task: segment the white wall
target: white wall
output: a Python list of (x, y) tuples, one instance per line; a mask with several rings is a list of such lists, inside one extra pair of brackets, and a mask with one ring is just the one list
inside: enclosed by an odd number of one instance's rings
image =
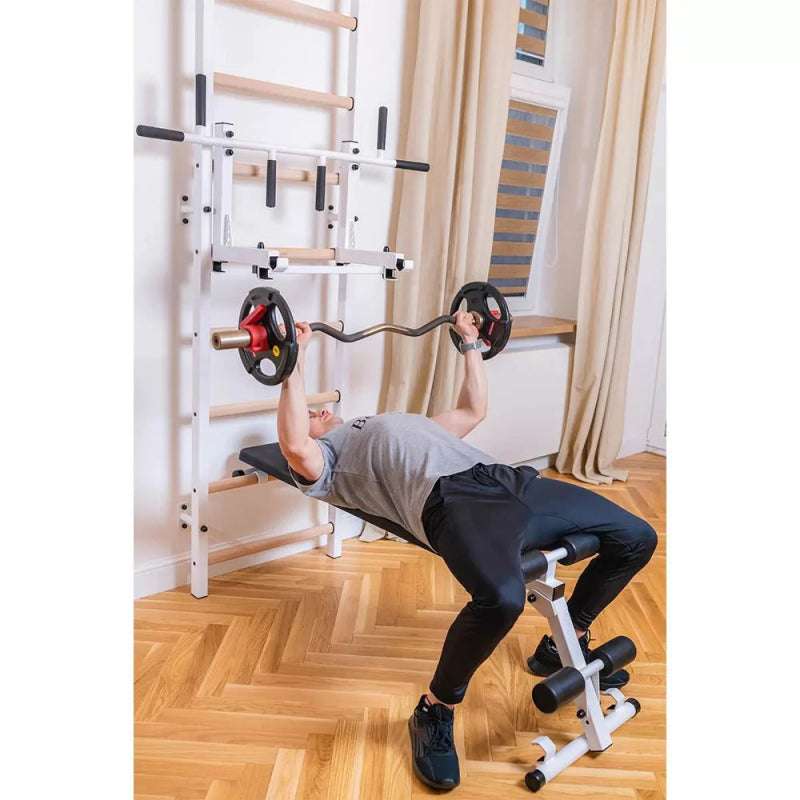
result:
[(623, 437), (619, 457), (646, 451), (652, 410), (655, 405), (663, 406), (665, 402), (665, 381), (657, 382), (659, 358), (661, 351), (666, 292), (666, 90), (663, 85), (659, 97), (655, 137), (635, 303)]

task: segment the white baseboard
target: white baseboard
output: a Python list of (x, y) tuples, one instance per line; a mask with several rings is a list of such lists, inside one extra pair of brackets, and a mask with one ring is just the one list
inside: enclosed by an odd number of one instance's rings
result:
[(647, 441), (645, 436), (629, 436), (624, 439), (620, 447), (617, 457), (619, 459), (632, 455), (644, 452), (646, 452), (647, 446)]
[(649, 442), (646, 448), (646, 452), (657, 454), (666, 457), (667, 454), (666, 449), (650, 443)]
[[(147, 563), (134, 571), (134, 599), (174, 589), (190, 583), (190, 552), (180, 555)], [(323, 534), (318, 538), (302, 541), (209, 566), (209, 578), (248, 567), (287, 557), (319, 547), (325, 546), (328, 534)], [(237, 544), (245, 544), (263, 538), (261, 534), (236, 541)], [(353, 538), (361, 534), (361, 525), (358, 530), (344, 534), (342, 540)], [(210, 549), (209, 553), (230, 546), (231, 542)]]
[(518, 463), (512, 466), (529, 466), (541, 471), (554, 466), (557, 458), (557, 452)]

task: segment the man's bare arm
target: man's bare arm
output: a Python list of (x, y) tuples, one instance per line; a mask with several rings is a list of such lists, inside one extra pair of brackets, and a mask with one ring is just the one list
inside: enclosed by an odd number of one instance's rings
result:
[(282, 382), (278, 409), (278, 434), (280, 449), (292, 469), (307, 480), (314, 482), (322, 475), (324, 463), (320, 446), (309, 435), (309, 414), (304, 385), (305, 351), (312, 334), (307, 323), (297, 323), (298, 333), (297, 340), (299, 349), (297, 363), (291, 375)]
[[(456, 407), (433, 417), (434, 421), (459, 438), (463, 438), (486, 417), (488, 402), (488, 392), (482, 355), (478, 349), (471, 349), (464, 354), (465, 364), (465, 375), (459, 394)], [(457, 321), (455, 327), (465, 342), (477, 341), (478, 331), (472, 323), (470, 315), (465, 312), (457, 312)]]

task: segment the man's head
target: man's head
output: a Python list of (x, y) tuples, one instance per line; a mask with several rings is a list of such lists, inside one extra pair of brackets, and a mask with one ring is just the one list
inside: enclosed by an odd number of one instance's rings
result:
[(343, 423), (343, 419), (326, 410), (321, 411), (309, 411), (309, 434), (311, 438), (316, 439), (321, 437)]

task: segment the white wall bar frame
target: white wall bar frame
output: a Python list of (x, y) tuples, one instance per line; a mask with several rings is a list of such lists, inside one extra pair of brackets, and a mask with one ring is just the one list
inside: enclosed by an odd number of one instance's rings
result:
[[(337, 200), (339, 209), (335, 216), (337, 221), (337, 248), (341, 253), (344, 248), (343, 232), (351, 218), (356, 216), (352, 206), (348, 206), (348, 188), (351, 175), (360, 171), (350, 169), (351, 163), (340, 162), (339, 179)], [(340, 34), (338, 41), (340, 48), (343, 35), (347, 40), (348, 54), (346, 80), (346, 93), (355, 99), (359, 27), (357, 23), (355, 28), (347, 34)], [(334, 386), (349, 386), (349, 354), (343, 343), (335, 339), (334, 370)], [(335, 506), (328, 505), (328, 520), (332, 528), (327, 540), (326, 553), (330, 558), (339, 558), (342, 553), (342, 544), (341, 533), (337, 534), (337, 520), (339, 513)], [(337, 308), (336, 315), (343, 323), (345, 328), (348, 311), (347, 297), (348, 293), (348, 274), (339, 274), (337, 281)], [(353, 108), (346, 114), (345, 131), (345, 139), (342, 143), (342, 150), (353, 156), (354, 133), (356, 129), (356, 118), (361, 105), (354, 101)], [(344, 419), (346, 414), (341, 392), (338, 400), (334, 405), (334, 414)], [(359, 0), (351, 0), (350, 8), (351, 16), (358, 20), (359, 10)], [(385, 266), (378, 263), (377, 267), (383, 271)]]
[(212, 205), (212, 150), (202, 145), (204, 138), (212, 138), (209, 123), (213, 113), (213, 68), (212, 61), (214, 0), (196, 0), (196, 103), (195, 134), (198, 140), (195, 150), (194, 187), (192, 199), (193, 210), (194, 246), (192, 273), (193, 331), (192, 344), (192, 481), (190, 534), (191, 546), (191, 592), (197, 599), (208, 595), (208, 530), (207, 519), (208, 493), (208, 464), (206, 443), (209, 434), (210, 316), (210, 282), (213, 265), (212, 254), (212, 215), (202, 211)]
[[(178, 205), (182, 222), (192, 219), (192, 415), (191, 500), (184, 504), (178, 521), (190, 530), (192, 596), (200, 599), (208, 595), (209, 555), (208, 495), (268, 481), (270, 477), (249, 469), (234, 477), (209, 481), (208, 439), (211, 419), (272, 410), (277, 401), (210, 406), (211, 274), (222, 271), (222, 265), (255, 271), (260, 278), (271, 278), (275, 273), (337, 275), (337, 316), (347, 328), (349, 276), (371, 276), (391, 280), (415, 265), (401, 253), (358, 248), (356, 222), (361, 167), (392, 168), (428, 172), (429, 164), (385, 157), (386, 109), (380, 108), (377, 155), (365, 155), (357, 140), (359, 105), (356, 98), (359, 28), (359, 0), (350, 0), (350, 15), (327, 11), (290, 0), (224, 0), (252, 10), (281, 15), (305, 23), (338, 27), (338, 47), (347, 47), (347, 58), (338, 60), (340, 71), (346, 62), (346, 75), (339, 74), (341, 97), (352, 98), (352, 107), (339, 110), (341, 150), (322, 150), (291, 145), (237, 140), (233, 124), (214, 121), (214, 0), (195, 0), (195, 123), (191, 132), (140, 125), (136, 129), (139, 136), (192, 145), (194, 167), (192, 197)], [(232, 202), (234, 176), (258, 177), (263, 169), (267, 184), (267, 207), (275, 204), (277, 180), (317, 180), (315, 209), (327, 213), (327, 222), (336, 224), (327, 247), (285, 248), (270, 242), (254, 247), (235, 245)], [(327, 536), (326, 553), (335, 558), (342, 554), (342, 540), (336, 529), (337, 510), (329, 505), (329, 524), (308, 530), (311, 536)], [(348, 387), (349, 363), (344, 342), (335, 341), (334, 387)], [(347, 415), (341, 390), (309, 395), (309, 404), (332, 402), (337, 416)], [(308, 157), (314, 160), (308, 169), (278, 169), (278, 154)], [(235, 156), (242, 152), (264, 153), (265, 164), (235, 164)], [(288, 100), (313, 103), (307, 90), (279, 87)], [(234, 548), (212, 555), (216, 563), (239, 551)], [(326, 188), (334, 186), (335, 198), (326, 209)], [(232, 87), (221, 81), (220, 90)], [(241, 82), (259, 83), (242, 77)], [(288, 538), (304, 534), (297, 531)]]
[[(355, 212), (353, 203), (361, 164), (426, 172), (430, 166), (426, 163), (361, 155), (358, 142), (347, 140), (340, 151), (296, 147), (291, 145), (236, 140), (232, 125), (220, 123), (215, 126), (215, 136), (141, 125), (136, 127), (139, 136), (198, 145), (205, 149), (212, 148), (215, 168), (215, 204), (211, 210), (216, 218), (212, 243), (212, 259), (218, 263), (263, 264), (272, 270), (290, 271), (289, 263), (279, 262), (275, 247), (268, 244), (263, 248), (249, 247), (234, 247), (231, 234), (233, 215), (232, 203), (233, 155), (238, 150), (265, 152), (270, 161), (275, 161), (278, 153), (312, 157), (327, 172), (327, 161), (340, 161), (339, 178), (339, 216), (341, 230), (334, 256), (340, 272), (348, 272), (348, 265), (381, 267), (387, 279), (395, 279), (398, 272), (413, 268), (413, 262), (405, 258), (403, 253), (384, 251), (373, 251), (355, 248)], [(324, 185), (327, 179), (324, 175), (321, 179)], [(357, 37), (357, 30), (350, 37)], [(349, 113), (357, 113), (355, 107)]]

